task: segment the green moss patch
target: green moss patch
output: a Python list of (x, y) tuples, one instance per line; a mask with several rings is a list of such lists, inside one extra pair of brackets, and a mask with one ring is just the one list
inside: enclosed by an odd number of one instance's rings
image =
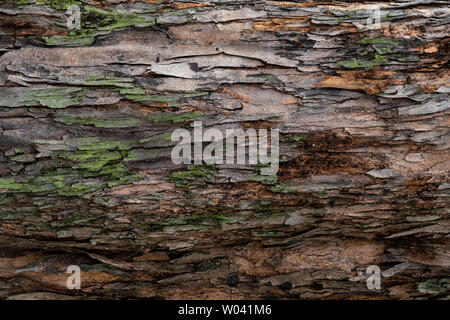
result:
[(60, 88), (50, 88), (36, 89), (31, 91), (27, 93), (24, 99), (25, 105), (33, 105), (38, 102), (40, 105), (56, 109), (63, 108), (80, 104), (82, 89), (80, 88), (70, 88), (62, 87)]
[(132, 147), (137, 142), (131, 141), (102, 141), (97, 138), (82, 138), (78, 139), (64, 140), (35, 141), (38, 150), (50, 152), (54, 165), (43, 167), (41, 172), (31, 177), (16, 178), (8, 177), (0, 179), (0, 189), (6, 189), (6, 193), (42, 193), (69, 196), (78, 196), (119, 185), (132, 183), (140, 180), (140, 176), (129, 171), (123, 162)]
[(169, 177), (169, 181), (173, 182), (178, 187), (184, 187), (188, 186), (191, 182), (201, 183), (205, 183), (205, 181), (211, 179), (214, 175), (217, 170), (214, 166), (198, 165), (194, 165), (186, 170), (173, 172)]
[(360, 44), (365, 46), (364, 51), (355, 52), (355, 54), (358, 58), (351, 60), (346, 60), (337, 62), (337, 65), (349, 69), (370, 69), (379, 66), (385, 65), (389, 63), (389, 61), (394, 60), (400, 61), (402, 59), (399, 48), (402, 42), (391, 38), (365, 38), (360, 40)]
[(133, 26), (137, 26), (141, 24), (148, 25), (154, 24), (154, 20), (149, 20), (136, 14), (110, 11), (104, 10), (91, 6), (80, 3), (76, 1), (63, 1), (57, 4), (60, 1), (42, 1), (42, 4), (48, 4), (56, 10), (68, 7), (72, 2), (80, 6), (81, 14), (81, 28), (72, 30), (67, 35), (61, 36), (40, 37), (39, 40), (44, 44), (50, 46), (65, 46), (72, 47), (92, 45), (98, 35), (104, 35), (109, 33), (113, 30)]

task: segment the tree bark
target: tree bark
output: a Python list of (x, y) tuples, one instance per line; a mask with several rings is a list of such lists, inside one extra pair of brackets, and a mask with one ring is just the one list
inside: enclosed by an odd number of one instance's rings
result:
[[(326, 1), (114, 1), (11, 1), (0, 1), (0, 298), (19, 299), (306, 299), (448, 299), (450, 286), (449, 215), (449, 14), (448, 1), (418, 0), (350, 2)], [(171, 133), (178, 128), (191, 129), (196, 119), (206, 128), (263, 128), (280, 130), (280, 169), (276, 176), (263, 176), (255, 165), (175, 165), (171, 160)], [(81, 29), (68, 30), (66, 9), (72, 4), (81, 7)], [(81, 267), (81, 290), (67, 289), (68, 265)], [(368, 289), (366, 269), (373, 264), (381, 269), (381, 289)], [(380, 28), (371, 28), (370, 19), (374, 7), (381, 10)]]

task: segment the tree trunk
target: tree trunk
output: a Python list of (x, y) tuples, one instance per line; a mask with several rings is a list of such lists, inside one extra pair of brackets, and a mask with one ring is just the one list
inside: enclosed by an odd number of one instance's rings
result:
[[(0, 3), (0, 298), (68, 299), (129, 298), (188, 299), (306, 299), (448, 299), (450, 286), (449, 215), (449, 10), (447, 1), (406, 0), (369, 2), (190, 1), (8, 1)], [(178, 128), (192, 129), (193, 121), (202, 121), (203, 128), (280, 129), (280, 169), (276, 175), (260, 175), (260, 165), (175, 165), (171, 159), (171, 133)], [(68, 30), (66, 8), (77, 4), (81, 11), (81, 29)], [(81, 288), (71, 290), (67, 286), (69, 264), (81, 267)], [(381, 269), (381, 289), (369, 289), (367, 268), (374, 265)], [(373, 24), (375, 7), (381, 9), (380, 25)]]

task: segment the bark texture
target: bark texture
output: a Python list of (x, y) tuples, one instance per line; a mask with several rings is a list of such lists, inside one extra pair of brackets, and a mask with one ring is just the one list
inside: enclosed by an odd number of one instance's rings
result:
[[(449, 36), (450, 12), (447, 1), (413, 0), (352, 2), (312, 1), (97, 1), (2, 0), (0, 10), (0, 298), (67, 299), (90, 298), (224, 299), (305, 298), (336, 299), (448, 299), (450, 286), (449, 215)], [(170, 159), (172, 130), (192, 127), (193, 120), (201, 120), (205, 128), (278, 128), (280, 132), (280, 170), (276, 176), (261, 176), (256, 166), (175, 166)], [(381, 290), (369, 290), (366, 285), (366, 267), (377, 264), (382, 270)], [(67, 7), (74, 4), (81, 6), (81, 29), (71, 31), (65, 26)], [(82, 266), (81, 290), (67, 290), (67, 265)], [(374, 7), (381, 8), (381, 27), (370, 30), (366, 21)]]

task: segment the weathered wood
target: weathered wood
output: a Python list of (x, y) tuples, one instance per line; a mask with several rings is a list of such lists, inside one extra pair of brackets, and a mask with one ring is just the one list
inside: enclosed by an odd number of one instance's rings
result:
[[(450, 286), (449, 215), (449, 35), (450, 13), (447, 1), (418, 0), (350, 2), (326, 1), (305, 2), (255, 1), (62, 1), (23, 0), (0, 2), (0, 298), (68, 299), (79, 298), (232, 298), (411, 299), (448, 298)], [(276, 128), (280, 130), (280, 170), (276, 176), (261, 176), (256, 166), (198, 166), (174, 165), (170, 158), (172, 132), (177, 128), (192, 128), (193, 120), (202, 120), (204, 128)], [(70, 31), (65, 26), (67, 6), (75, 4), (82, 8), (81, 29)], [(81, 265), (82, 283), (80, 291), (66, 288), (67, 265)], [(368, 265), (378, 265), (383, 272), (380, 290), (368, 290), (366, 283)], [(381, 8), (381, 28), (368, 29), (367, 20), (373, 8)]]

